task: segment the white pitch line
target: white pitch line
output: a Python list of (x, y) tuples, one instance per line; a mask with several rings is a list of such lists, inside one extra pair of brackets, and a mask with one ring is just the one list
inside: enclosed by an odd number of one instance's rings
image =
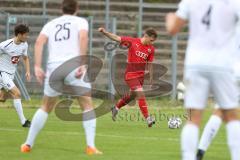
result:
[[(96, 136), (103, 137), (107, 137), (116, 138), (125, 139), (134, 140), (132, 139), (141, 140), (148, 140), (157, 141), (155, 140), (164, 141), (170, 141), (179, 142), (179, 139), (175, 138), (169, 138), (163, 137), (165, 138), (157, 137), (147, 137), (141, 136), (141, 137), (125, 135), (125, 136), (120, 135), (106, 134), (96, 134)], [(68, 135), (72, 136), (79, 135), (85, 135), (84, 133), (76, 132), (70, 132), (54, 131), (42, 131), (46, 134), (51, 134)], [(13, 132), (24, 132), (24, 130), (8, 128), (0, 128), (0, 131)], [(215, 142), (216, 144), (225, 145), (227, 144), (224, 142)]]

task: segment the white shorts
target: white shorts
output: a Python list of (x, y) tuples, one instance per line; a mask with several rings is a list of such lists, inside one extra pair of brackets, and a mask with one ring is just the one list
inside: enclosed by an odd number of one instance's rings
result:
[(209, 93), (210, 92), (212, 93), (216, 102), (222, 110), (223, 109), (233, 109), (238, 107), (238, 88), (236, 79), (233, 73), (229, 72), (210, 72), (198, 70), (186, 70), (185, 72), (184, 79), (186, 87), (185, 98), (185, 107), (187, 108), (198, 109), (204, 109), (207, 104)]
[(15, 86), (14, 81), (13, 83), (14, 78), (14, 74), (10, 74), (3, 71), (0, 71), (0, 89), (4, 88), (4, 89), (8, 91), (9, 90), (13, 89)]
[[(74, 88), (80, 87), (84, 87), (84, 91), (80, 91), (82, 92), (80, 94), (79, 91), (77, 91), (74, 93), (67, 93), (63, 91), (63, 93), (55, 90), (51, 87), (49, 83), (49, 79), (51, 75), (57, 67), (61, 65), (61, 63), (57, 63), (59, 64), (49, 65), (47, 66), (47, 70), (44, 85), (44, 95), (48, 96), (49, 97), (55, 97), (64, 94), (76, 96), (76, 95), (81, 96), (91, 91), (91, 84), (85, 81), (84, 80), (85, 75), (86, 73), (80, 78), (76, 78), (75, 75), (76, 72), (78, 68), (77, 68), (74, 70), (64, 78), (64, 84), (72, 86), (77, 86)], [(53, 83), (55, 82), (50, 82)], [(75, 93), (77, 92), (78, 94)], [(61, 88), (60, 90), (62, 90)]]

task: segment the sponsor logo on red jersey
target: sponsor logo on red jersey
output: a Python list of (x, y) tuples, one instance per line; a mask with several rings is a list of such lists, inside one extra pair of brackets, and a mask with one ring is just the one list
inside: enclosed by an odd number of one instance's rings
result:
[(148, 55), (140, 51), (136, 51), (136, 55), (139, 57), (144, 58), (142, 59), (147, 60), (148, 56)]

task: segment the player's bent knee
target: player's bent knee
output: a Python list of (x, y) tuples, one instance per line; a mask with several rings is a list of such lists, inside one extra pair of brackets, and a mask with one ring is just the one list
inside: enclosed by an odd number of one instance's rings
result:
[(230, 110), (223, 110), (223, 118), (225, 122), (227, 122), (235, 120), (239, 120), (239, 118), (237, 109), (232, 109)]
[(132, 91), (130, 95), (130, 100), (134, 100), (137, 96), (136, 92), (134, 91)]
[(88, 110), (92, 110), (94, 108), (93, 105), (92, 98), (89, 96), (81, 96), (79, 97), (78, 98), (78, 102), (80, 106), (84, 111)]
[(138, 99), (144, 96), (143, 88), (138, 88), (132, 92), (135, 94), (135, 97), (133, 97)]
[(42, 106), (41, 109), (46, 112), (49, 113), (53, 110), (54, 107), (44, 106)]
[(200, 110), (188, 110), (188, 122), (191, 123), (192, 123), (198, 126), (199, 127), (201, 122), (202, 116), (202, 111)]
[(187, 122), (187, 123), (191, 123), (196, 125), (196, 126), (200, 127), (201, 121), (201, 119), (195, 119), (197, 118), (194, 119), (193, 117), (191, 120), (190, 118)]
[(14, 99), (20, 99), (21, 97), (21, 93), (19, 91), (15, 91), (15, 93), (14, 91), (12, 95)]

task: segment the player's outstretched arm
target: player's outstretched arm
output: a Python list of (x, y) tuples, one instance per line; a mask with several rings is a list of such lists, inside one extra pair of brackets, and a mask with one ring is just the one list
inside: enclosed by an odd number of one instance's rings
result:
[(27, 56), (23, 56), (24, 63), (26, 72), (25, 76), (26, 76), (27, 81), (30, 81), (31, 79), (30, 68), (30, 64), (29, 57)]
[(187, 22), (183, 19), (182, 19), (175, 14), (177, 13), (168, 13), (166, 16), (166, 28), (167, 32), (171, 35), (174, 35), (178, 33), (186, 23)]
[(100, 32), (110, 39), (118, 42), (121, 42), (121, 37), (112, 33), (108, 32), (103, 28), (99, 28), (98, 31)]

